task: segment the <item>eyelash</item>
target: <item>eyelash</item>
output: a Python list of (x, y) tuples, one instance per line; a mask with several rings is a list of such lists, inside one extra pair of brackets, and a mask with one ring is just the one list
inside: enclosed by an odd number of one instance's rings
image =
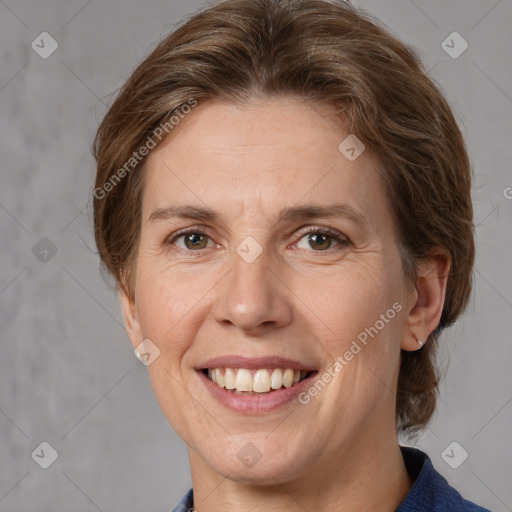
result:
[[(312, 234), (318, 234), (327, 236), (337, 242), (340, 245), (338, 246), (324, 250), (315, 251), (313, 250), (310, 252), (315, 252), (326, 253), (339, 247), (343, 248), (349, 246), (351, 243), (348, 238), (337, 231), (329, 228), (325, 228), (318, 226), (312, 226), (305, 231), (301, 231), (299, 239), (300, 241), (305, 235)], [(192, 227), (182, 231), (180, 231), (173, 236), (168, 238), (165, 243), (168, 245), (173, 245), (176, 240), (190, 234), (198, 234), (207, 236), (210, 238), (206, 229), (202, 227)], [(178, 251), (190, 253), (201, 252), (201, 250), (193, 250), (177, 248)]]

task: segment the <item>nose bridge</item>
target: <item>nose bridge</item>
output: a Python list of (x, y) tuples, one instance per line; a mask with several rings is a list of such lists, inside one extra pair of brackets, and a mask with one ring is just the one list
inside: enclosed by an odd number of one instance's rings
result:
[(270, 324), (276, 327), (285, 325), (291, 320), (291, 308), (285, 293), (286, 288), (276, 276), (278, 269), (271, 268), (271, 264), (277, 260), (271, 256), (270, 249), (264, 249), (253, 237), (247, 237), (234, 250), (231, 259), (231, 270), (226, 277), (218, 298), (215, 313), (217, 321), (226, 324), (233, 324), (246, 331), (253, 331)]

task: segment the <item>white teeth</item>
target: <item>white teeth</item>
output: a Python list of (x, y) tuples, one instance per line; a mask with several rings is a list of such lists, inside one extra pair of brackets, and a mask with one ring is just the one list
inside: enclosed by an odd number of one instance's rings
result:
[(252, 387), (253, 387), (253, 391), (261, 393), (270, 391), (271, 385), (271, 381), (269, 373), (266, 369), (259, 369), (255, 374), (253, 378), (253, 382)]
[(235, 383), (235, 387), (237, 391), (253, 391), (253, 379), (249, 370), (243, 369), (238, 369), (236, 376)]
[(243, 368), (236, 369), (230, 368), (214, 368), (208, 370), (208, 378), (221, 387), (238, 392), (266, 393), (284, 387), (289, 388), (301, 381), (301, 377), (305, 377), (308, 372), (295, 371), (292, 369), (259, 369), (254, 372)]
[(213, 373), (214, 373), (215, 377), (215, 381), (219, 386), (223, 387), (225, 383), (225, 378), (222, 374), (219, 368), (216, 368)]
[(224, 387), (229, 390), (230, 389), (235, 389), (235, 372), (232, 370), (234, 369), (226, 368), (225, 375), (224, 374), (225, 379), (225, 382)]
[(283, 378), (283, 385), (288, 388), (289, 387), (293, 386), (294, 376), (294, 371), (291, 369), (287, 369), (284, 371)]
[(281, 369), (274, 369), (271, 376), (271, 388), (274, 390), (279, 389), (282, 387), (283, 383), (283, 373)]

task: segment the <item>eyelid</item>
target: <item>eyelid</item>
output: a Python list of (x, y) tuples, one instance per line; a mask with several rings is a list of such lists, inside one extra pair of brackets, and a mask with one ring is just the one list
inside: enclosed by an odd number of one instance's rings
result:
[(189, 226), (191, 227), (184, 228), (170, 235), (169, 239), (172, 235), (173, 239), (179, 236), (184, 234), (188, 234), (190, 232), (205, 234), (208, 234), (208, 229), (203, 226)]
[(344, 240), (348, 242), (350, 241), (348, 237), (341, 232), (335, 229), (318, 225), (311, 225), (299, 230), (298, 235), (303, 236), (310, 233), (317, 233), (326, 234), (339, 239)]

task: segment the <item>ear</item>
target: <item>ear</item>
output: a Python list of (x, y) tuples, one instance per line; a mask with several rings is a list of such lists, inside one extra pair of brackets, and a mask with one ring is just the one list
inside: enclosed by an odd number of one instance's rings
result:
[[(430, 255), (421, 261), (418, 268), (418, 277), (409, 302), (404, 335), (401, 344), (401, 348), (406, 351), (412, 351), (420, 349), (439, 322), (442, 314), (445, 299), (446, 287), (451, 261), (449, 252), (445, 248), (437, 247), (431, 251)], [(421, 345), (418, 340), (422, 341)]]
[(120, 297), (121, 303), (125, 326), (128, 336), (134, 349), (143, 341), (143, 336), (138, 317), (138, 314), (134, 298), (132, 299), (122, 287), (120, 293)]

